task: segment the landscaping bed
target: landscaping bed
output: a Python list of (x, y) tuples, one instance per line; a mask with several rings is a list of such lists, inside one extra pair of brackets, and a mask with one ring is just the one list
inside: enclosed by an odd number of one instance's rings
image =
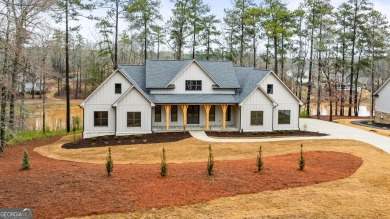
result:
[(174, 142), (188, 138), (192, 137), (189, 132), (167, 132), (165, 133), (141, 134), (136, 135), (118, 136), (110, 135), (112, 136), (103, 136), (91, 138), (81, 139), (75, 142), (70, 142), (63, 145), (62, 147), (66, 149), (91, 148), (89, 147), (101, 147), (123, 145), (144, 144)]
[[(116, 212), (124, 212), (168, 206), (184, 205), (207, 201), (221, 197), (226, 197), (241, 194), (255, 193), (268, 190), (277, 190), (311, 185), (349, 177), (362, 165), (362, 159), (350, 154), (338, 152), (325, 152), (313, 151), (305, 153), (306, 165), (304, 172), (298, 170), (299, 153), (281, 155), (263, 158), (264, 168), (262, 173), (256, 173), (256, 158), (215, 162), (215, 172), (213, 176), (207, 176), (206, 161), (202, 162), (175, 164), (170, 164), (168, 159), (168, 175), (165, 179), (159, 176), (160, 164), (140, 164), (116, 165), (114, 156), (114, 171), (111, 177), (106, 176), (104, 164), (94, 164), (78, 163), (47, 158), (36, 153), (33, 149), (41, 144), (34, 144), (10, 147), (6, 152), (0, 156), (0, 171), (3, 175), (0, 179), (0, 206), (7, 208), (16, 207), (32, 207), (34, 218), (61, 218), (75, 216), (93, 215)], [(29, 151), (32, 168), (26, 172), (19, 169), (24, 147)]]
[(298, 137), (307, 136), (327, 136), (327, 134), (322, 133), (305, 131), (293, 130), (289, 130), (285, 131), (281, 131), (263, 132), (241, 132), (243, 133), (237, 132), (228, 132), (224, 131), (220, 132), (213, 132), (209, 131), (205, 133), (211, 137), (234, 138), (232, 137), (243, 137), (247, 138), (252, 137), (256, 138), (263, 137), (261, 138), (274, 137), (290, 137), (294, 136)]

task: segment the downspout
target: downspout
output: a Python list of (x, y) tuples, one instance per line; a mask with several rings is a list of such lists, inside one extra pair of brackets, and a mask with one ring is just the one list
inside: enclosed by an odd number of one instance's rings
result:
[(84, 139), (84, 133), (85, 129), (84, 131), (85, 127), (85, 119), (84, 108), (79, 105), (80, 109), (81, 108), (83, 112), (83, 128), (82, 135), (82, 139)]
[(301, 130), (300, 127), (300, 123), (299, 122), (300, 118), (299, 114), (300, 116), (300, 107), (301, 107), (299, 103), (298, 108), (298, 130), (300, 131)]
[(242, 120), (241, 122), (242, 117), (241, 112), (242, 114), (241, 106), (237, 105), (239, 110), (239, 131), (241, 134)]
[(274, 129), (274, 112), (275, 108), (279, 105), (277, 104), (273, 107), (272, 114), (272, 132)]
[(114, 133), (115, 131), (114, 135), (118, 134), (117, 133), (117, 107), (113, 107), (115, 110), (115, 126)]
[(151, 116), (150, 125), (151, 131), (153, 134), (153, 128), (152, 124), (153, 120), (153, 108), (151, 105), (151, 114), (150, 118)]

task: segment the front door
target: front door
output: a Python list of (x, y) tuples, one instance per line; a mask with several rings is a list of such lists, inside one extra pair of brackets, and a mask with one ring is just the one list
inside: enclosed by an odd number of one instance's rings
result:
[(187, 111), (187, 123), (190, 124), (199, 124), (199, 116), (200, 106), (198, 105), (189, 105)]

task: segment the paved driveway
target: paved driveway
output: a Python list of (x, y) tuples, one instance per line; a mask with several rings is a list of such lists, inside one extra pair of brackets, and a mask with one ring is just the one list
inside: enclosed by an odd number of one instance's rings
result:
[(367, 131), (335, 123), (329, 122), (313, 119), (300, 119), (300, 126), (302, 130), (306, 123), (308, 131), (319, 132), (329, 134), (329, 136), (319, 137), (300, 137), (278, 138), (256, 139), (239, 139), (241, 138), (233, 139), (220, 139), (208, 137), (203, 131), (198, 131), (190, 132), (192, 136), (199, 139), (204, 141), (215, 142), (263, 142), (282, 141), (299, 140), (322, 139), (351, 139), (361, 141), (375, 146), (389, 153), (390, 153), (390, 138)]

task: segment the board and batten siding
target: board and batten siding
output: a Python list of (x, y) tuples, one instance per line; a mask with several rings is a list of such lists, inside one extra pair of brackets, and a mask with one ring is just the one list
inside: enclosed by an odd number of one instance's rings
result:
[[(182, 71), (171, 83), (175, 85), (175, 89), (151, 89), (149, 94), (235, 94), (235, 89), (213, 89), (212, 86), (216, 84), (210, 76), (204, 71), (202, 69), (197, 63), (193, 62)], [(185, 90), (185, 80), (202, 80), (202, 91), (189, 91)]]
[[(241, 128), (244, 132), (267, 131), (272, 131), (272, 117), (273, 103), (258, 87), (243, 103), (241, 107)], [(263, 125), (254, 125), (256, 126), (251, 125), (251, 111), (263, 111)]]
[[(116, 109), (117, 115), (116, 120), (117, 118), (117, 126), (116, 135), (126, 135), (140, 133), (151, 133), (151, 104), (137, 89), (133, 88), (118, 102)], [(127, 112), (141, 112), (141, 127), (127, 127)]]
[[(277, 103), (277, 107), (274, 108), (273, 119), (273, 130), (299, 130), (299, 101), (295, 97), (274, 74), (270, 73), (258, 84), (263, 90), (267, 91), (267, 84), (273, 84), (273, 94), (267, 94)], [(290, 110), (290, 124), (284, 124), (278, 125), (278, 110)]]
[(388, 82), (378, 93), (379, 96), (375, 99), (375, 110), (378, 111), (386, 113), (390, 113), (390, 82)]
[[(83, 138), (88, 138), (98, 136), (111, 135), (115, 135), (115, 109), (112, 108), (112, 104), (125, 92), (131, 87), (131, 83), (118, 71), (116, 71), (93, 93), (91, 95), (84, 103), (84, 125)], [(94, 111), (108, 111), (108, 126), (101, 127), (101, 126), (98, 127), (94, 126)], [(121, 94), (115, 94), (115, 83), (120, 83), (122, 87)]]

